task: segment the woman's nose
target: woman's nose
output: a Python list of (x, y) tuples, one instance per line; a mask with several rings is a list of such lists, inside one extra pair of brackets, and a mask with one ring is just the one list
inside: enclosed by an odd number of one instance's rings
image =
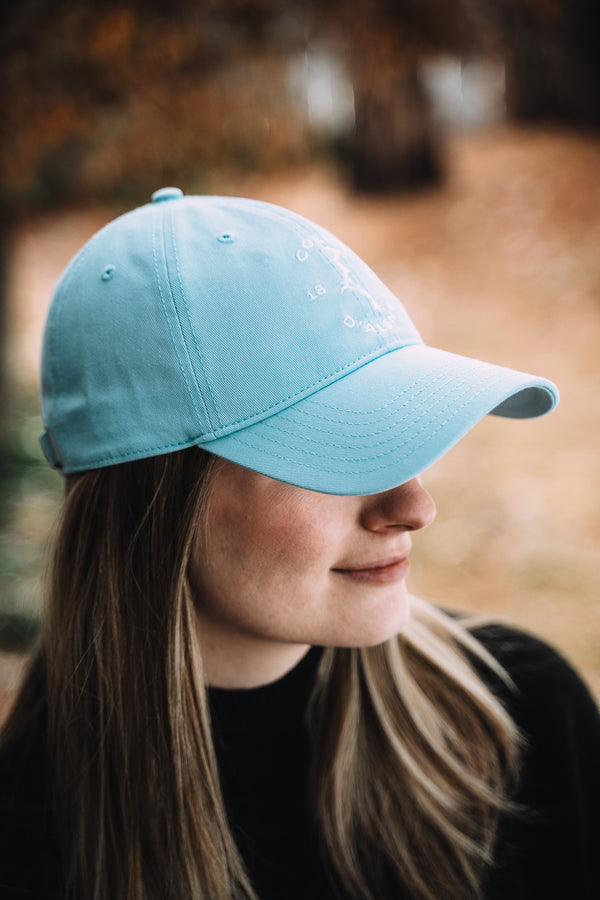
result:
[(436, 514), (436, 506), (431, 496), (421, 484), (420, 478), (416, 477), (410, 481), (388, 491), (378, 494), (364, 497), (365, 503), (361, 518), (362, 525), (370, 531), (385, 531), (392, 528), (396, 528), (413, 531), (423, 528), (432, 523)]

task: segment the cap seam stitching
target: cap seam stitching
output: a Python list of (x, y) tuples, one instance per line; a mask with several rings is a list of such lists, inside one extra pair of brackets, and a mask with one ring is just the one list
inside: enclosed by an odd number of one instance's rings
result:
[[(420, 414), (413, 416), (408, 412), (399, 418), (396, 423), (399, 427), (409, 416), (415, 425), (423, 421), (426, 415), (426, 407)], [(398, 447), (406, 446), (415, 437), (431, 424), (432, 420), (428, 419), (422, 426), (414, 431), (411, 439), (400, 440), (396, 443)], [(290, 436), (293, 432), (266, 421), (262, 423), (265, 428)], [(330, 447), (339, 447), (338, 443), (327, 441), (318, 441), (304, 434), (302, 439), (312, 443)], [(394, 425), (380, 431), (363, 432), (365, 437), (376, 437), (394, 430)], [(365, 449), (364, 445), (352, 444), (354, 445), (345, 444), (343, 449)], [(395, 438), (388, 437), (378, 442), (372, 446), (382, 446)], [(303, 423), (301, 428), (319, 431), (317, 427)], [(442, 408), (440, 412), (450, 409), (454, 404), (446, 403)], [(483, 388), (474, 395), (468, 395), (472, 398), (476, 398), (485, 392)], [(467, 401), (455, 409), (459, 412), (467, 406)], [(264, 439), (271, 440), (276, 444), (276, 438), (271, 438), (267, 435), (263, 435)], [(440, 427), (444, 426), (451, 419), (447, 419)], [(334, 437), (336, 432), (328, 432)], [(324, 436), (327, 432), (319, 432)]]
[[(172, 346), (178, 361), (179, 369), (184, 381), (186, 389), (196, 415), (198, 422), (201, 420), (201, 413), (195, 401), (189, 382), (188, 376), (185, 371), (182, 359), (178, 348), (168, 310), (161, 281), (158, 263), (158, 245), (157, 237), (158, 227), (153, 229), (152, 243), (154, 267), (155, 275), (163, 309), (168, 328)], [(181, 329), (181, 327), (168, 276), (168, 271), (166, 279), (176, 317)], [(166, 239), (163, 229), (163, 236), (162, 245), (166, 260), (167, 256), (165, 243)], [(207, 410), (205, 409), (206, 418), (210, 421)]]
[(308, 385), (296, 392), (280, 400), (268, 407), (262, 409), (251, 415), (222, 426), (222, 428), (230, 428), (234, 427), (271, 411), (296, 397), (300, 397), (319, 385), (355, 366), (364, 359), (365, 363), (376, 354), (380, 354), (374, 358), (380, 358), (383, 354), (378, 353), (381, 349), (385, 349), (387, 353), (400, 349), (405, 346), (413, 346), (404, 344), (399, 347), (393, 346), (386, 348), (385, 345), (356, 358), (339, 369), (335, 370), (327, 375)]
[[(219, 427), (223, 427), (217, 405), (203, 361), (201, 352), (192, 323), (190, 311), (186, 293), (184, 288), (174, 231), (172, 228), (172, 241), (177, 279), (180, 287), (187, 318), (196, 351), (199, 364), (204, 376), (206, 386), (211, 398), (215, 414)], [(194, 374), (197, 387), (201, 398), (207, 418), (212, 428), (211, 416), (207, 408), (202, 395), (202, 390), (198, 383)], [(179, 319), (179, 314), (176, 306), (174, 303), (176, 312)]]
[(89, 462), (83, 466), (79, 466), (75, 469), (70, 469), (67, 462), (64, 467), (66, 474), (76, 471), (85, 471), (89, 469), (97, 468), (108, 462), (123, 459), (140, 456), (140, 454), (155, 453), (161, 453), (180, 448), (199, 446), (199, 438), (196, 438), (162, 445), (147, 447), (130, 451), (104, 456)]
[[(432, 440), (455, 416), (459, 412), (468, 405), (466, 401), (459, 407), (455, 407), (455, 415), (447, 418), (424, 440), (410, 451), (412, 456)], [(318, 467), (310, 464), (301, 459), (294, 458), (270, 451), (272, 456), (286, 462), (291, 462), (312, 469), (323, 471), (322, 466)], [(353, 462), (359, 463), (376, 459), (384, 459), (392, 453), (394, 449), (388, 449), (383, 453), (359, 457), (353, 457)], [(377, 466), (369, 469), (351, 470), (345, 469), (343, 473), (331, 471), (331, 474), (354, 475), (376, 472), (381, 470), (384, 466)], [(325, 457), (322, 452), (312, 451), (306, 451), (306, 455), (313, 457), (318, 457), (321, 462), (325, 459), (330, 459), (338, 464), (342, 461), (336, 457)], [(237, 441), (255, 451), (257, 448), (238, 436)], [(406, 441), (395, 444), (396, 448), (404, 447), (409, 443)], [(479, 390), (475, 395), (471, 395), (470, 400), (484, 392)], [(448, 404), (445, 408), (449, 409), (452, 405)], [(482, 417), (487, 413), (483, 413), (477, 420)], [(329, 444), (325, 446), (338, 446)]]
[[(145, 453), (157, 452), (161, 452), (170, 448), (199, 445), (217, 440), (221, 437), (227, 437), (231, 435), (227, 434), (215, 437), (214, 432), (210, 432), (205, 434), (201, 434), (196, 437), (191, 439), (160, 446), (143, 447), (129, 452), (106, 456), (89, 463), (88, 468), (101, 465), (101, 464), (110, 460), (121, 459), (134, 456)], [(229, 428), (243, 423), (246, 419), (242, 419), (231, 423), (229, 426), (222, 426), (222, 428)], [(351, 366), (356, 362), (360, 361), (364, 357), (359, 357), (351, 363), (347, 364), (346, 368)], [(321, 382), (316, 382), (304, 390), (310, 389)], [(340, 372), (335, 372), (321, 380), (324, 380)], [(268, 412), (270, 408), (267, 408), (261, 412)], [(251, 418), (262, 413), (258, 413), (248, 418)], [(293, 399), (293, 395), (288, 399)]]
[[(467, 374), (463, 373), (460, 378), (457, 378), (444, 380), (444, 375), (451, 367), (446, 365), (442, 372), (435, 378), (431, 380), (425, 375), (415, 381), (414, 385), (407, 387), (395, 394), (393, 398), (388, 402), (382, 405), (369, 410), (363, 413), (371, 418), (373, 413), (377, 413), (386, 410), (396, 402), (398, 398), (410, 393), (411, 396), (418, 397), (425, 392), (425, 386), (420, 389), (420, 385), (425, 382), (427, 386), (435, 387), (440, 381), (447, 385), (451, 383), (457, 384), (467, 379)], [(310, 410), (302, 409), (302, 414), (311, 418), (317, 419), (321, 421), (330, 422), (328, 418)], [(323, 403), (316, 398), (306, 398), (312, 399), (314, 404), (319, 405), (323, 408), (340, 412), (340, 408)], [(383, 421), (393, 416), (393, 412), (385, 412), (378, 421)], [(352, 415), (363, 415), (352, 410), (346, 410)], [(314, 427), (307, 424), (305, 427)]]

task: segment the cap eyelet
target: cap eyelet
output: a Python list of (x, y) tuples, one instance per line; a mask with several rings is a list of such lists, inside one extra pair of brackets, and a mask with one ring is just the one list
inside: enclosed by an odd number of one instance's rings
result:
[(102, 273), (101, 278), (104, 282), (111, 280), (114, 276), (116, 272), (116, 267), (113, 265), (108, 265)]

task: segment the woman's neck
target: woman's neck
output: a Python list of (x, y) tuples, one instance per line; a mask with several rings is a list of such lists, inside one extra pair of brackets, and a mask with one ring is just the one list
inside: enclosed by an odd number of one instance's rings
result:
[(202, 657), (205, 680), (208, 686), (229, 689), (248, 689), (261, 686), (278, 680), (297, 665), (310, 649), (309, 645), (272, 641), (239, 632), (233, 636), (229, 630), (225, 641), (214, 627), (209, 629), (203, 628), (199, 622), (198, 633)]

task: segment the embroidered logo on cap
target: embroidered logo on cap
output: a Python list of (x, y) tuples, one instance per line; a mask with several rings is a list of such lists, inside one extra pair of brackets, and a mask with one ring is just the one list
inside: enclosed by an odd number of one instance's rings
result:
[[(302, 240), (301, 246), (296, 252), (297, 261), (306, 262), (312, 250), (317, 249), (333, 267), (340, 277), (339, 287), (341, 295), (348, 292), (365, 298), (371, 306), (374, 317), (357, 318), (355, 309), (346, 312), (342, 320), (344, 325), (349, 328), (359, 327), (368, 333), (385, 333), (391, 330), (397, 321), (396, 313), (388, 306), (384, 306), (380, 301), (375, 299), (372, 294), (364, 285), (351, 267), (348, 252), (345, 248), (328, 243), (315, 232)], [(327, 288), (319, 282), (305, 290), (310, 301), (315, 301), (327, 295)]]

